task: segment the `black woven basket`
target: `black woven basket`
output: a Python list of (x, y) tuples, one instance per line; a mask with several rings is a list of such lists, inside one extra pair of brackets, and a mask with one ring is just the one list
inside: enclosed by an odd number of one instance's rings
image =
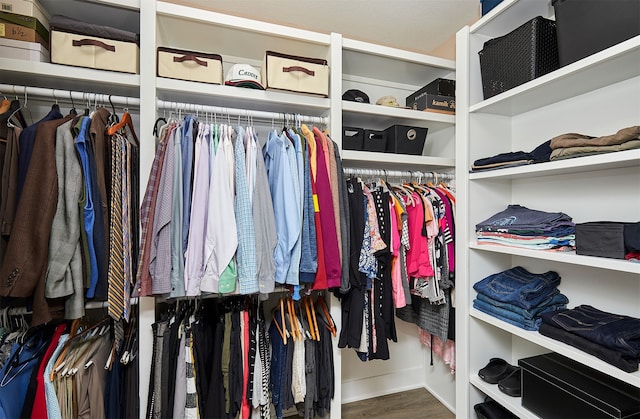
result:
[(522, 25), (508, 34), (485, 42), (483, 48), (479, 53), (484, 99), (487, 99), (559, 68), (558, 50), (556, 32), (556, 25), (554, 21), (538, 16)]

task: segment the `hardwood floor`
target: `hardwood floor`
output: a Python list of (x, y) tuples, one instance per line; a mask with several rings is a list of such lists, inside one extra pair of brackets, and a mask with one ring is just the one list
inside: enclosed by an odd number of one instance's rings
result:
[(442, 404), (425, 389), (418, 389), (350, 403), (342, 405), (342, 419), (369, 418), (400, 419), (454, 419), (455, 415)]

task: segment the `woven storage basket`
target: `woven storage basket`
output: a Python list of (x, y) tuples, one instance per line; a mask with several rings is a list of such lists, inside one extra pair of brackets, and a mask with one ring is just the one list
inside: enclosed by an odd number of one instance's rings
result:
[(556, 25), (554, 21), (538, 16), (527, 22), (506, 35), (485, 42), (483, 48), (479, 53), (484, 98), (487, 99), (559, 68), (558, 50), (556, 32)]

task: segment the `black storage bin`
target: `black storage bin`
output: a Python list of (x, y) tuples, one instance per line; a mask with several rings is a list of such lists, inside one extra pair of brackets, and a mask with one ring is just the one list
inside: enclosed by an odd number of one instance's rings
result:
[(550, 353), (521, 359), (517, 362), (522, 368), (522, 406), (539, 416), (548, 419), (628, 418), (640, 418), (640, 389), (622, 381), (556, 353)]
[(369, 151), (380, 152), (384, 152), (386, 148), (387, 138), (387, 133), (383, 131), (369, 130), (364, 130), (364, 150)]
[(625, 245), (625, 228), (627, 224), (632, 225), (631, 223), (603, 221), (599, 222), (576, 223), (576, 254), (582, 255), (603, 257), (619, 259), (624, 259), (627, 252)]
[(386, 147), (385, 151), (390, 153), (416, 155), (421, 155), (426, 140), (428, 129), (426, 128), (414, 127), (402, 125), (393, 125), (384, 131), (387, 135)]
[(640, 1), (636, 0), (553, 0), (557, 29), (559, 60), (561, 66), (569, 64), (617, 44), (640, 34)]
[(557, 41), (555, 22), (538, 16), (522, 25), (508, 34), (485, 42), (483, 48), (479, 53), (484, 100), (555, 70), (559, 68)]
[(431, 94), (444, 96), (455, 97), (455, 80), (442, 78), (438, 78), (427, 84), (424, 88), (424, 92)]
[(342, 145), (342, 149), (347, 150), (363, 150), (364, 144), (364, 131), (362, 128), (348, 127), (343, 127)]

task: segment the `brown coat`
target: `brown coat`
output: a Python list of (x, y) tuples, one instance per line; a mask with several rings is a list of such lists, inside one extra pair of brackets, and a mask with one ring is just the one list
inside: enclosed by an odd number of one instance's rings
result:
[(32, 155), (22, 193), (17, 209), (4, 261), (0, 270), (0, 295), (16, 297), (34, 297), (32, 325), (36, 325), (51, 320), (49, 305), (44, 296), (45, 288), (45, 275), (48, 257), (49, 241), (52, 222), (57, 206), (58, 191), (55, 152), (56, 129), (73, 117), (68, 116), (57, 120), (43, 122), (38, 125)]

